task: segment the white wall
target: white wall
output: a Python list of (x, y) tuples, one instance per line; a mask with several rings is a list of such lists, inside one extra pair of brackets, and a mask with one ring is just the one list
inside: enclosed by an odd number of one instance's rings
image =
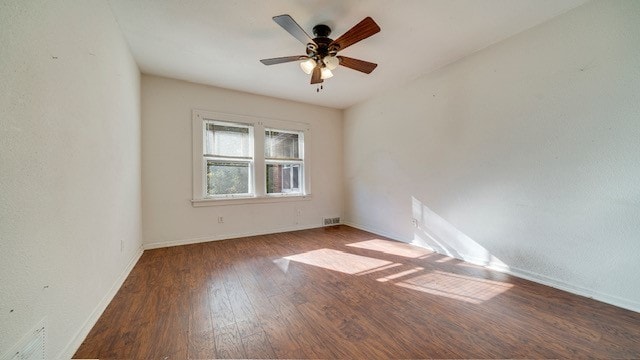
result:
[[(260, 96), (154, 76), (142, 75), (142, 153), (143, 199), (143, 238), (147, 248), (183, 243), (238, 237), (244, 235), (268, 233), (321, 226), (322, 216), (340, 216), (342, 207), (342, 111)], [(302, 201), (262, 204), (228, 205), (196, 208), (192, 206), (192, 109), (284, 120), (305, 122), (311, 125), (311, 144), (311, 152), (305, 156), (310, 160), (312, 198), (308, 201)], [(221, 225), (217, 220), (220, 215), (225, 219)], [(300, 218), (295, 218), (298, 208), (301, 212)]]
[(139, 73), (106, 1), (87, 1), (3, 0), (0, 5), (0, 356), (12, 350), (31, 329), (44, 319), (47, 337), (46, 358), (70, 357), (119, 286), (130, 264), (141, 252), (141, 198)]
[[(421, 78), (400, 89), (395, 89), (345, 111), (345, 217), (350, 224), (434, 248), (441, 252), (479, 263), (488, 263), (523, 276), (638, 311), (640, 310), (640, 1), (592, 2)], [(410, 223), (416, 217), (418, 228)]]

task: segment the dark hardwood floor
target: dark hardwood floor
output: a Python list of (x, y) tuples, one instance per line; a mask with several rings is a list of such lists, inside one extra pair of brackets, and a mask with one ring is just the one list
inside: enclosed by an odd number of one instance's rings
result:
[(260, 236), (145, 251), (120, 290), (76, 353), (75, 358), (185, 359), (190, 358), (587, 358), (640, 358), (640, 314), (462, 262), (346, 226)]

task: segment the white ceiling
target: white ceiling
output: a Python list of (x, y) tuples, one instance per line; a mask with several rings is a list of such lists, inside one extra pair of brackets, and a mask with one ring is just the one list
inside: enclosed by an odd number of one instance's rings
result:
[[(388, 89), (392, 89), (485, 47), (545, 21), (587, 1), (584, 0), (282, 0), (109, 0), (115, 16), (142, 72), (252, 93), (343, 109)], [(339, 54), (376, 63), (379, 67), (369, 76), (342, 66), (334, 71), (334, 77), (325, 81), (323, 90), (319, 94), (295, 62), (266, 66), (258, 61), (265, 58), (304, 54), (304, 46), (272, 20), (272, 16), (289, 13), (311, 36), (313, 26), (322, 22), (332, 28), (331, 38), (336, 38), (367, 16), (371, 16), (381, 27), (381, 32), (344, 50)]]

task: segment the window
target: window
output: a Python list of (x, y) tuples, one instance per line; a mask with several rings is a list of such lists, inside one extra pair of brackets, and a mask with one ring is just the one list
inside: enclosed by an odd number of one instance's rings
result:
[(194, 110), (193, 115), (193, 206), (203, 206), (241, 202), (288, 201), (302, 198), (306, 199), (309, 194), (309, 161), (305, 157), (305, 141), (310, 130), (308, 124), (303, 123), (216, 113)]
[(301, 193), (301, 184), (303, 164), (304, 164), (302, 147), (303, 141), (303, 133), (290, 131), (271, 129), (266, 129), (265, 134), (266, 189), (267, 194)]
[(251, 126), (206, 120), (204, 124), (205, 139), (204, 144), (204, 158), (206, 162), (206, 195), (210, 197), (224, 195), (248, 195), (252, 193), (251, 171), (253, 164), (253, 130)]

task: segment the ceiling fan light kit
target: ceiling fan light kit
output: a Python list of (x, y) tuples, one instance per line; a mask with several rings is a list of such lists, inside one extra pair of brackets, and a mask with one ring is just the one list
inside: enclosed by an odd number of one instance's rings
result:
[(326, 68), (330, 69), (328, 70), (333, 70), (337, 68), (340, 63), (339, 59), (335, 56), (327, 56), (323, 58), (323, 62)]
[(333, 72), (332, 74), (331, 70), (326, 67), (322, 67), (321, 70), (321, 78), (322, 80), (327, 79), (333, 77)]
[(315, 38), (311, 38), (288, 14), (273, 17), (274, 21), (306, 46), (306, 55), (299, 55), (259, 60), (266, 65), (273, 65), (287, 62), (300, 61), (300, 67), (306, 74), (311, 75), (311, 84), (322, 84), (324, 80), (333, 77), (332, 70), (336, 69), (339, 65), (368, 74), (376, 68), (377, 64), (357, 59), (337, 55), (338, 52), (379, 32), (380, 28), (370, 16), (366, 18), (335, 40), (329, 38), (331, 30), (327, 25), (321, 24), (314, 26), (313, 31)]
[(300, 62), (300, 66), (303, 71), (308, 75), (310, 75), (317, 64), (315, 60), (311, 58), (308, 58), (307, 60)]

